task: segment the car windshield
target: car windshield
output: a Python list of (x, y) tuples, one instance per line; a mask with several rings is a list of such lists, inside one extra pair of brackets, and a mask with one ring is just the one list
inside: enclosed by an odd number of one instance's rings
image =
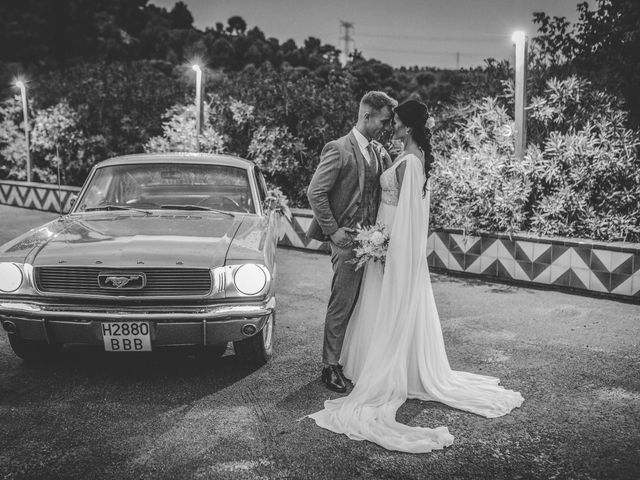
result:
[(108, 166), (100, 168), (94, 174), (82, 197), (78, 200), (76, 212), (103, 210), (121, 210), (148, 211), (154, 209), (168, 209), (255, 213), (255, 206), (249, 182), (248, 173), (245, 169), (223, 165), (146, 163)]

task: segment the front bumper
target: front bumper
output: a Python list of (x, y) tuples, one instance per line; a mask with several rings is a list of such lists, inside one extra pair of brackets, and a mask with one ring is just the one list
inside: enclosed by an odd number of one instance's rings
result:
[[(5, 330), (25, 339), (45, 341), (52, 344), (72, 343), (76, 344), (103, 345), (102, 322), (120, 322), (143, 321), (149, 322), (151, 342), (153, 346), (206, 345), (218, 344), (245, 339), (260, 332), (269, 317), (274, 314), (276, 303), (274, 296), (262, 302), (253, 304), (224, 304), (187, 307), (158, 306), (150, 307), (80, 307), (76, 305), (57, 305), (34, 302), (0, 300), (0, 320)], [(255, 327), (251, 336), (243, 332), (243, 327), (250, 324)]]

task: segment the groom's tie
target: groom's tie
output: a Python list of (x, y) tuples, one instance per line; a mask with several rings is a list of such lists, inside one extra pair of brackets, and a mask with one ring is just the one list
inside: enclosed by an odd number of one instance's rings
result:
[(380, 169), (378, 157), (372, 144), (372, 142), (369, 142), (367, 146), (367, 150), (369, 154), (370, 159), (373, 163), (376, 170)]

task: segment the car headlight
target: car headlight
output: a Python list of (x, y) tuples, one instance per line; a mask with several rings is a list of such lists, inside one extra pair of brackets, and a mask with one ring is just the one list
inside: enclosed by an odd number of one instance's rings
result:
[(23, 282), (23, 274), (21, 269), (16, 264), (10, 263), (0, 263), (0, 292), (6, 293), (10, 293), (14, 292), (20, 288)]
[(245, 295), (254, 295), (260, 292), (265, 286), (268, 280), (265, 272), (262, 268), (255, 264), (246, 264), (239, 267), (234, 273), (234, 282), (238, 290)]
[(268, 268), (261, 264), (247, 263), (245, 264), (234, 264), (221, 267), (216, 267), (212, 269), (212, 274), (214, 285), (212, 293), (214, 297), (222, 298), (245, 297), (258, 295), (267, 291), (272, 280), (271, 274)]

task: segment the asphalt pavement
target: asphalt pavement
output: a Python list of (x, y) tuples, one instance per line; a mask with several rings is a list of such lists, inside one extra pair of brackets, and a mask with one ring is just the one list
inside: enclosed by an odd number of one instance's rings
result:
[[(339, 396), (325, 389), (319, 378), (323, 322), (332, 273), (327, 255), (279, 248), (278, 308), (274, 359), (263, 368), (249, 368), (236, 362), (231, 348), (219, 361), (205, 363), (183, 352), (154, 352), (150, 354), (107, 354), (98, 349), (66, 348), (58, 361), (39, 367), (27, 366), (11, 352), (5, 333), (0, 331), (0, 478), (5, 479), (394, 479), (640, 479), (640, 306), (616, 301), (436, 274), (431, 275), (450, 363), (453, 369), (498, 376), (506, 387), (520, 391), (526, 399), (522, 407), (502, 418), (487, 419), (433, 402), (409, 401), (398, 411), (399, 422), (433, 428), (445, 424), (456, 438), (451, 448), (419, 455), (390, 452), (368, 442), (360, 442), (320, 429), (304, 415), (320, 410), (324, 400)], [(0, 243), (57, 215), (0, 205)]]

